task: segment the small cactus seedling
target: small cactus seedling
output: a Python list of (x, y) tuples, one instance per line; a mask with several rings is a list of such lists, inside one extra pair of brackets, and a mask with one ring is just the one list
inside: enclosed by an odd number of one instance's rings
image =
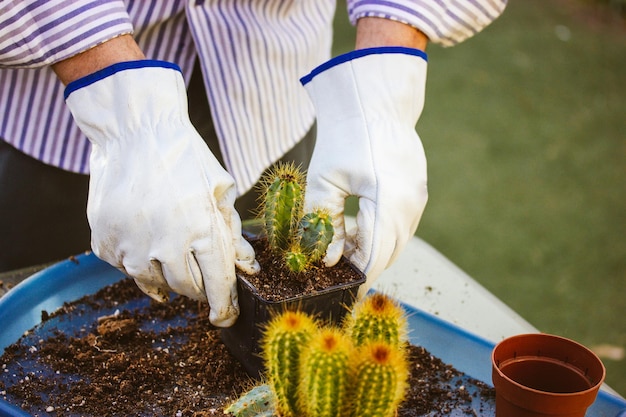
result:
[(354, 306), (352, 314), (346, 316), (345, 323), (346, 332), (351, 336), (356, 346), (361, 346), (368, 343), (376, 341), (382, 341), (396, 347), (401, 347), (406, 340), (407, 334), (407, 326), (405, 314), (401, 307), (390, 298), (380, 293), (375, 293), (359, 302)]
[(373, 342), (362, 346), (358, 350), (358, 354), (353, 356), (354, 360), (350, 367), (353, 374), (351, 380), (354, 384), (353, 389), (353, 415), (361, 417), (394, 417), (398, 407), (404, 397), (407, 385), (408, 371), (407, 361), (403, 352), (386, 342)]
[(283, 256), (285, 264), (290, 271), (294, 273), (298, 273), (304, 271), (310, 266), (311, 260), (298, 244), (293, 244), (290, 249), (285, 252)]
[(290, 271), (297, 273), (301, 272), (322, 259), (334, 235), (331, 216), (325, 209), (318, 209), (303, 215), (304, 196), (306, 187), (305, 180), (305, 175), (301, 169), (293, 164), (278, 163), (261, 180), (261, 201), (259, 213), (263, 221), (268, 242), (272, 251), (281, 255)]
[(263, 343), (263, 356), (267, 365), (267, 377), (276, 399), (277, 409), (282, 417), (297, 417), (301, 415), (298, 409), (297, 390), (300, 378), (299, 369), (300, 358), (302, 351), (309, 343), (313, 335), (317, 330), (317, 326), (314, 320), (308, 315), (298, 311), (287, 311), (272, 319), (265, 328)]

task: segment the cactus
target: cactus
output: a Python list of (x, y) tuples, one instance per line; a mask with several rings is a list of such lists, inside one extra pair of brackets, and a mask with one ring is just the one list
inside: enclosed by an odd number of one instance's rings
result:
[(310, 257), (305, 253), (299, 245), (293, 244), (291, 248), (284, 253), (284, 260), (285, 264), (290, 271), (294, 273), (298, 273), (303, 271), (307, 269), (310, 265), (311, 261)]
[(333, 237), (334, 231), (331, 217), (327, 210), (317, 209), (310, 213), (303, 215), (303, 210), (305, 187), (305, 174), (300, 168), (291, 163), (280, 163), (271, 168), (261, 181), (261, 192), (262, 196), (259, 214), (263, 221), (268, 242), (272, 251), (283, 257), (285, 264), (291, 272), (298, 273), (303, 271), (322, 259)]
[(273, 401), (273, 396), (269, 386), (267, 385), (258, 385), (240, 397), (240, 398), (225, 409), (225, 414), (232, 414), (236, 417), (271, 417), (275, 416), (275, 404)]
[(358, 354), (354, 356), (354, 362), (350, 367), (353, 373), (351, 380), (354, 384), (353, 397), (353, 415), (361, 417), (393, 417), (404, 396), (407, 385), (408, 371), (407, 361), (403, 352), (386, 342), (372, 342), (361, 347)]
[(301, 170), (293, 164), (276, 164), (263, 178), (261, 182), (264, 192), (263, 204), (261, 208), (261, 214), (263, 218), (268, 241), (271, 247), (282, 251), (287, 250), (292, 241), (292, 237), (302, 213), (302, 207), (304, 199), (305, 177)]
[(243, 410), (246, 414), (234, 414), (238, 417), (259, 417), (272, 416), (271, 411), (282, 417), (392, 417), (404, 396), (407, 384), (408, 370), (406, 351), (406, 319), (403, 310), (391, 299), (384, 295), (374, 293), (352, 307), (352, 313), (343, 326), (322, 325), (307, 314), (299, 311), (286, 311), (273, 318), (265, 328), (263, 343), (263, 354), (266, 364), (268, 386), (261, 393), (271, 389), (272, 395), (271, 401), (252, 390), (230, 407), (226, 411)]
[(375, 341), (383, 341), (395, 347), (400, 347), (406, 342), (407, 332), (407, 326), (405, 314), (401, 307), (390, 298), (380, 293), (374, 293), (374, 294), (357, 303), (353, 308), (352, 314), (348, 315), (345, 320), (345, 325), (346, 331), (352, 338), (356, 346), (361, 346), (367, 343)]
[(303, 352), (300, 366), (301, 380), (299, 386), (299, 396), (304, 416), (313, 417), (336, 417), (349, 416), (350, 395), (348, 379), (349, 359), (352, 355), (353, 346), (349, 338), (337, 329), (333, 328), (323, 328), (316, 334), (310, 344)]
[(298, 225), (299, 245), (304, 253), (308, 255), (310, 262), (317, 262), (322, 259), (326, 252), (328, 246), (332, 240), (334, 233), (331, 216), (326, 210), (320, 209), (314, 212), (308, 213), (302, 217)]
[(295, 417), (302, 414), (298, 412), (297, 389), (300, 377), (299, 372), (299, 363), (302, 350), (306, 346), (317, 329), (317, 325), (311, 317), (304, 313), (296, 311), (287, 311), (272, 319), (265, 328), (262, 350), (267, 367), (267, 376), (276, 400), (277, 409), (282, 417)]

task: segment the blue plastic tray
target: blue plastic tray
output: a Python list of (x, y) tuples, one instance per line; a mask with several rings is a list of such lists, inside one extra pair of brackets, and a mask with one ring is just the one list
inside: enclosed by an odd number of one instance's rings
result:
[[(27, 331), (40, 323), (42, 310), (52, 313), (64, 304), (96, 292), (100, 289), (125, 278), (120, 272), (97, 258), (92, 254), (85, 254), (52, 266), (32, 276), (21, 283), (0, 300), (0, 346), (2, 350), (19, 339)], [(491, 385), (491, 368), (490, 357), (494, 344), (437, 317), (413, 307), (404, 305), (409, 314), (410, 339), (413, 344), (422, 346), (444, 361), (470, 377)], [(601, 390), (595, 402), (588, 410), (587, 417), (626, 417), (626, 401)], [(0, 416), (32, 416), (26, 412), (0, 399)], [(495, 408), (487, 406), (482, 410), (484, 416), (494, 416)], [(451, 415), (465, 415), (452, 409)]]

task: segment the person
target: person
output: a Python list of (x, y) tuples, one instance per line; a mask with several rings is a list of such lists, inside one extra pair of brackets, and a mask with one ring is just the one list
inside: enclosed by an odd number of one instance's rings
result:
[[(424, 105), (428, 41), (450, 47), (476, 34), (502, 13), (507, 0), (347, 0), (350, 22), (356, 26), (356, 44), (353, 52), (331, 58), (334, 0), (246, 2), (94, 0), (6, 1), (0, 3), (0, 211), (3, 233), (0, 268), (6, 269), (46, 261), (88, 248), (88, 239), (95, 254), (132, 277), (144, 292), (162, 302), (170, 291), (209, 302), (212, 324), (229, 327), (238, 317), (235, 269), (254, 274), (258, 269), (251, 246), (242, 237), (241, 215), (254, 199), (254, 185), (265, 170), (280, 158), (308, 163), (306, 209), (321, 205), (329, 209), (336, 232), (323, 262), (333, 266), (344, 252), (367, 276), (366, 289), (395, 259), (416, 230), (427, 200), (426, 157), (415, 127)], [(345, 231), (344, 204), (349, 195), (360, 199), (355, 231)]]

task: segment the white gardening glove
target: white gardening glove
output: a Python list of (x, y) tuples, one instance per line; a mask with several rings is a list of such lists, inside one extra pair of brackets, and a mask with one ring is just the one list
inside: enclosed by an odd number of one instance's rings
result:
[(116, 64), (69, 84), (66, 90), (66, 101), (76, 121), (93, 145), (90, 160), (91, 172), (87, 213), (92, 233), (92, 247), (96, 255), (131, 276), (142, 290), (156, 300), (166, 301), (170, 290), (197, 300), (208, 300), (210, 307), (210, 321), (217, 326), (231, 326), (237, 318), (239, 311), (236, 287), (235, 264), (249, 274), (258, 271), (252, 247), (241, 236), (241, 220), (234, 208), (236, 193), (234, 181), (212, 154), (189, 120), (185, 85), (179, 67), (166, 62), (145, 60)]
[[(319, 67), (301, 80), (312, 99), (317, 115), (317, 140), (308, 171), (305, 211), (320, 206), (327, 208), (332, 216), (335, 234), (324, 261), (327, 266), (334, 265), (345, 251), (353, 263), (367, 275), (367, 282), (360, 290), (360, 295), (364, 294), (381, 272), (391, 264), (415, 233), (427, 200), (427, 179), (426, 160), (422, 144), (414, 128), (423, 109), (427, 66), (426, 55), (419, 50), (395, 47), (382, 47), (355, 51), (335, 58)], [(344, 219), (345, 200), (349, 196), (359, 197), (359, 209), (356, 220), (356, 229), (346, 234)]]

